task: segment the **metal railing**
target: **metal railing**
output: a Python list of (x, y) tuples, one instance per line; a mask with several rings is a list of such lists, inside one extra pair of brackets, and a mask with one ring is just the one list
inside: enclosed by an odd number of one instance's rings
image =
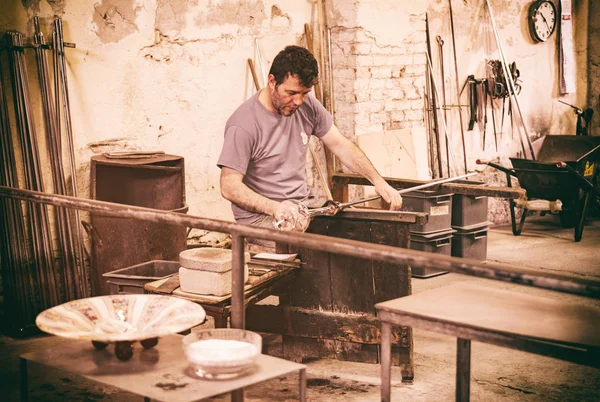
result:
[(305, 248), (364, 259), (396, 264), (406, 264), (414, 267), (440, 269), (461, 274), (542, 288), (600, 299), (600, 280), (546, 272), (541, 270), (500, 263), (488, 262), (433, 254), (414, 250), (308, 233), (292, 232), (285, 232), (242, 224), (160, 210), (101, 201), (84, 199), (0, 186), (0, 196), (20, 200), (88, 211), (108, 216), (135, 219), (207, 230), (231, 234), (233, 259), (232, 264), (232, 295), (231, 328), (245, 328), (244, 293), (244, 241), (246, 237), (264, 239)]

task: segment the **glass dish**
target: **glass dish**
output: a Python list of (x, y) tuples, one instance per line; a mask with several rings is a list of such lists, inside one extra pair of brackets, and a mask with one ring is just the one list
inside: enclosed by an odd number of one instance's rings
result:
[(46, 310), (39, 314), (36, 319), (36, 324), (42, 331), (55, 335), (68, 338), (83, 339), (104, 343), (141, 341), (184, 331), (205, 321), (205, 310), (199, 305), (189, 301), (169, 296), (132, 294), (130, 295), (115, 295), (95, 297), (76, 300), (59, 305)]
[(183, 339), (183, 349), (192, 371), (195, 376), (208, 379), (230, 379), (247, 374), (255, 368), (255, 362), (262, 350), (262, 338), (259, 334), (249, 331), (238, 329), (223, 328), (200, 330), (187, 335)]

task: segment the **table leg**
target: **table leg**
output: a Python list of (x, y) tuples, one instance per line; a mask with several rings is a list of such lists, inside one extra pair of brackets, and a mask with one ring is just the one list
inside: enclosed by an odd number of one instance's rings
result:
[(242, 388), (232, 391), (231, 396), (231, 401), (234, 402), (243, 402), (244, 400), (244, 390), (245, 389)]
[(22, 402), (28, 402), (29, 398), (28, 393), (28, 379), (27, 364), (27, 360), (23, 358), (20, 358), (20, 396)]
[(306, 402), (306, 369), (303, 369), (299, 370), (299, 401), (302, 402)]
[(391, 324), (386, 322), (381, 322), (381, 346), (380, 350), (381, 356), (381, 402), (389, 402), (391, 398)]
[(470, 367), (471, 345), (471, 341), (467, 339), (457, 338), (457, 352), (456, 375), (456, 401), (461, 402), (469, 402), (470, 396)]

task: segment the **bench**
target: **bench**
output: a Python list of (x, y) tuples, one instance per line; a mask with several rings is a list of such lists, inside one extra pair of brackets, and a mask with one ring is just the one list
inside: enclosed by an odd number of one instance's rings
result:
[(469, 401), (470, 389), (470, 342), (473, 340), (551, 357), (593, 367), (600, 368), (600, 308), (580, 305), (575, 303), (492, 288), (466, 282), (376, 304), (377, 313), (382, 325), (381, 340), (381, 401), (391, 401), (391, 325), (416, 327), (457, 337), (456, 401)]

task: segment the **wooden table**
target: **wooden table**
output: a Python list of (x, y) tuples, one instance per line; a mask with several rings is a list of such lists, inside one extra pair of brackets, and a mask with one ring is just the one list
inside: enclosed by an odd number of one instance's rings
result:
[[(205, 309), (206, 313), (214, 318), (216, 328), (226, 328), (231, 311), (231, 294), (223, 296), (201, 295), (185, 292), (180, 289), (179, 284), (179, 275), (173, 276), (144, 284), (144, 290), (149, 293), (168, 294), (198, 303)], [(249, 274), (245, 289), (244, 299), (246, 307), (255, 303), (267, 297), (272, 294), (279, 288), (284, 287), (294, 279), (294, 268), (290, 267), (280, 267), (261, 275)]]
[(115, 357), (111, 346), (103, 350), (95, 350), (90, 341), (80, 341), (66, 340), (56, 347), (26, 353), (20, 357), (21, 381), (21, 401), (28, 401), (28, 385), (27, 366), (30, 361), (87, 378), (93, 381), (115, 387), (144, 397), (144, 401), (152, 400), (174, 402), (187, 402), (198, 401), (218, 395), (230, 392), (271, 379), (297, 371), (299, 375), (299, 401), (306, 401), (306, 366), (285, 360), (261, 354), (257, 360), (256, 369), (247, 375), (229, 380), (206, 380), (195, 377), (190, 369), (182, 348), (182, 335), (172, 335), (160, 338), (158, 345), (151, 349), (136, 348), (133, 357), (124, 363)]
[(462, 283), (376, 304), (378, 316), (382, 323), (381, 352), (381, 401), (391, 401), (391, 369), (390, 365), (392, 325), (408, 325), (457, 337), (456, 401), (469, 401), (470, 386), (470, 341), (474, 340), (600, 368), (600, 308), (584, 306), (570, 302), (534, 296), (467, 283)]
[[(283, 357), (298, 361), (315, 358), (327, 358), (374, 363), (379, 363), (380, 330), (374, 307), (376, 303), (411, 294), (411, 272), (409, 266), (393, 264), (346, 256), (304, 248), (278, 249), (278, 252), (297, 252), (304, 265), (298, 271), (293, 285), (288, 295), (280, 297), (280, 306), (256, 305), (247, 310), (247, 328), (254, 331), (281, 334), (283, 341)], [(339, 212), (336, 216), (319, 216), (312, 220), (307, 232), (341, 238), (406, 248), (410, 247), (410, 224), (427, 222), (428, 214), (420, 213), (354, 208)], [(402, 367), (403, 380), (408, 382), (413, 380), (412, 347), (412, 333), (409, 327), (395, 328), (394, 339), (394, 363)]]

